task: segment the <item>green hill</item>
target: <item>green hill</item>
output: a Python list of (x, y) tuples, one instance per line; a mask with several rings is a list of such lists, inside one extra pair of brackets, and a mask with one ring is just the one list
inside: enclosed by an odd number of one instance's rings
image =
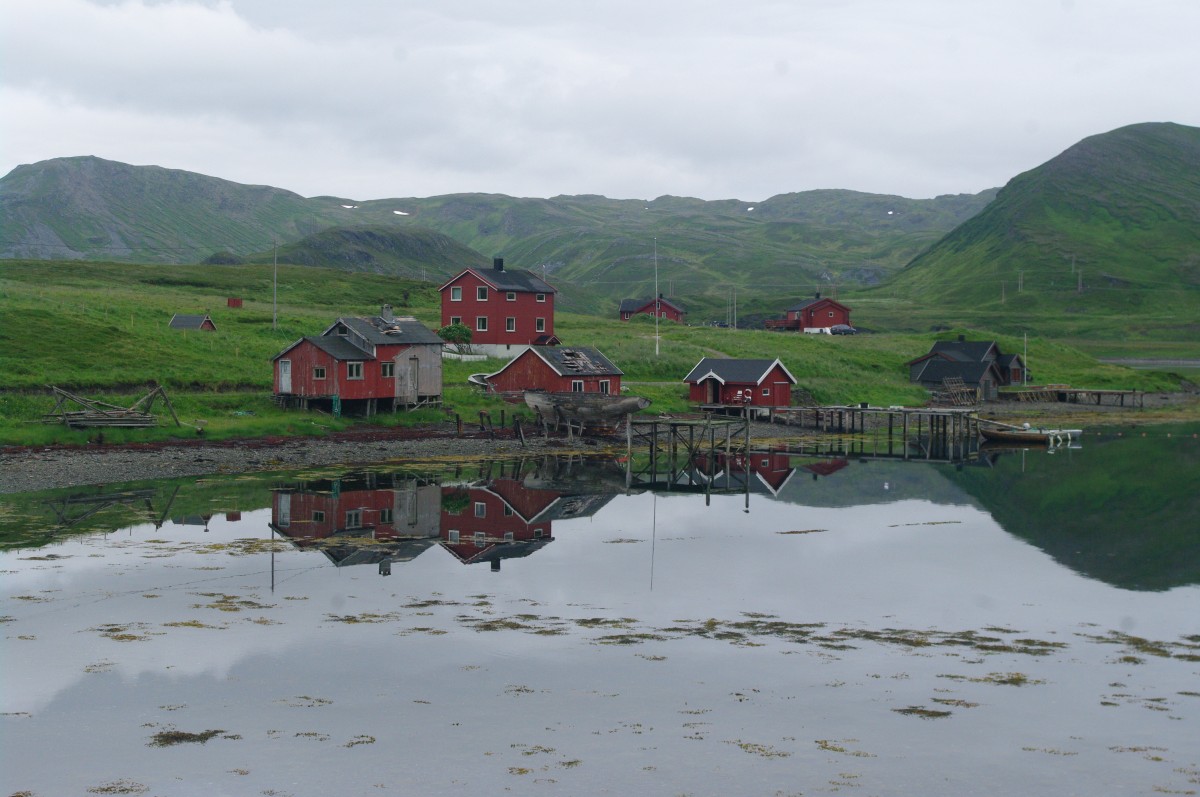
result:
[(1200, 128), (1165, 123), (1134, 125), (1083, 140), (1045, 164), (1012, 179), (985, 210), (965, 222), (911, 262), (881, 294), (910, 301), (910, 318), (919, 324), (933, 317), (921, 307), (936, 306), (939, 320), (952, 325), (968, 320), (975, 325), (1014, 332), (1051, 321), (1072, 336), (1117, 340), (1141, 337), (1193, 339), (1200, 326)]
[[(733, 289), (745, 308), (776, 312), (781, 291), (790, 302), (830, 282), (876, 284), (989, 202), (994, 192), (919, 200), (834, 190), (784, 194), (756, 203), (734, 200), (712, 201), (666, 196), (653, 200), (618, 200), (588, 195), (541, 199), (479, 194), (360, 201), (331, 197), (306, 198), (275, 188), (242, 185), (197, 174), (151, 166), (132, 166), (92, 157), (76, 157), (22, 166), (0, 179), (0, 257), (198, 264), (219, 253), (218, 262), (233, 262), (251, 255), (256, 262), (280, 243), (280, 256), (294, 263), (416, 275), (419, 261), (430, 253), (429, 269), (444, 269), (444, 260), (462, 254), (424, 238), (430, 229), (486, 256), (504, 255), (512, 268), (541, 268), (563, 293), (564, 305), (601, 311), (627, 295), (644, 295), (653, 290), (656, 239), (660, 288), (687, 303), (694, 319), (723, 318)], [(405, 253), (384, 239), (393, 232), (418, 236)], [(330, 228), (370, 229), (376, 240), (364, 233), (323, 235)]]

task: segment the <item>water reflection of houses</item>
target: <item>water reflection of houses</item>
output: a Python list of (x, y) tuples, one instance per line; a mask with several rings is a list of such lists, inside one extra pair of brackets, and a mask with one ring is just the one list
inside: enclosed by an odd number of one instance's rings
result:
[(720, 451), (698, 454), (692, 458), (691, 468), (681, 474), (674, 487), (700, 488), (711, 492), (762, 493), (776, 497), (796, 472), (789, 453), (775, 450), (728, 453)]
[(464, 564), (489, 563), (492, 570), (499, 570), (502, 560), (528, 556), (553, 541), (554, 521), (589, 516), (609, 502), (617, 490), (597, 481), (563, 479), (558, 468), (541, 463), (498, 464), (495, 476), (491, 464), (480, 465), (475, 478), (466, 477), (461, 469), (454, 476), (439, 474), (423, 477), (406, 474), (362, 473), (279, 488), (274, 491), (271, 528), (300, 549), (319, 550), (336, 565), (378, 564), (382, 575), (390, 574), (392, 564), (410, 561), (428, 549), (439, 545)]
[(406, 474), (351, 474), (337, 479), (306, 482), (294, 487), (277, 489), (273, 495), (271, 528), (288, 539), (298, 548), (319, 550), (336, 565), (379, 564), (381, 574), (388, 574), (392, 563), (410, 561), (438, 542), (441, 490), (436, 482)]
[(528, 556), (553, 541), (553, 521), (592, 515), (611, 500), (614, 494), (568, 494), (559, 488), (527, 486), (519, 471), (511, 476), (487, 479), (468, 484), (442, 487), (441, 544), (463, 564), (489, 563), (491, 570), (499, 572), (502, 560)]

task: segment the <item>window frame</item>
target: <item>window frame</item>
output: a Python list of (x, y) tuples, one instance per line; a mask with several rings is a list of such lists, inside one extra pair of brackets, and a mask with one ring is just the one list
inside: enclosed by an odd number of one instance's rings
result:
[(395, 362), (392, 360), (383, 360), (380, 362), (381, 368), (381, 377), (385, 379), (395, 378)]
[(545, 318), (541, 317), (535, 318), (535, 332), (540, 333), (544, 333), (546, 330)]
[(363, 361), (347, 361), (346, 368), (347, 380), (360, 381), (364, 379)]
[(325, 366), (313, 366), (312, 377), (313, 381), (323, 381), (327, 379), (327, 370)]
[(506, 291), (506, 301), (513, 302), (517, 301), (517, 293), (514, 291)]
[(581, 393), (584, 392), (584, 380), (571, 380), (571, 392), (577, 392)]
[(484, 285), (478, 285), (476, 288), (476, 302), (488, 302), (488, 286)]
[(546, 300), (546, 293), (536, 293), (535, 296), (535, 301), (543, 304)]
[(462, 286), (452, 286), (450, 289), (450, 302), (462, 302)]
[(488, 316), (476, 316), (476, 322), (475, 331), (480, 332), (488, 332)]
[(505, 322), (505, 331), (508, 333), (516, 333), (516, 317), (506, 317)]

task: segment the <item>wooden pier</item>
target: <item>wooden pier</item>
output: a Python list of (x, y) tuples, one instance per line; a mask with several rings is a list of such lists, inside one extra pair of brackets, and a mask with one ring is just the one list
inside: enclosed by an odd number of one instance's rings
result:
[(999, 399), (1005, 401), (1088, 404), (1117, 406), (1144, 407), (1144, 392), (1136, 390), (1104, 389), (1082, 389), (1059, 385), (1033, 386), (1016, 390), (1007, 390), (999, 394)]
[(772, 418), (772, 422), (830, 433), (855, 434), (885, 430), (889, 438), (898, 434), (902, 439), (908, 439), (910, 434), (919, 437), (926, 435), (943, 437), (951, 440), (974, 439), (979, 435), (979, 420), (975, 409), (926, 407), (917, 408), (895, 407), (875, 407), (861, 405), (778, 408)]

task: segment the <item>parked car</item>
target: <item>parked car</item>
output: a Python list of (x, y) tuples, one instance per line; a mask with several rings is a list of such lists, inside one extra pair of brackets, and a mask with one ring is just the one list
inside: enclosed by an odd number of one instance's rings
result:
[(844, 324), (835, 324), (830, 327), (830, 334), (837, 335), (852, 335), (857, 333), (857, 330), (852, 326)]

